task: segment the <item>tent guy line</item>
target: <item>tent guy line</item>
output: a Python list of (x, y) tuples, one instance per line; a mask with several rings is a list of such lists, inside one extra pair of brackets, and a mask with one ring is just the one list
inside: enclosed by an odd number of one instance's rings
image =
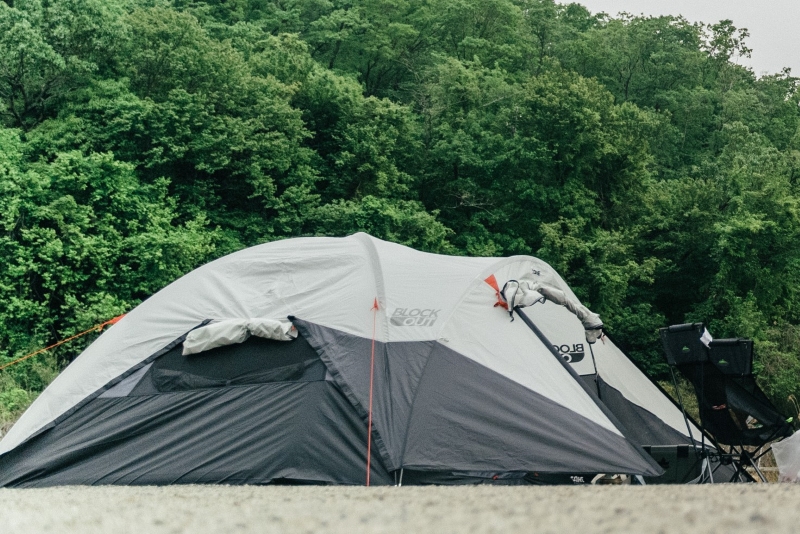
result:
[(370, 486), (370, 465), (371, 453), (372, 431), (372, 417), (374, 382), (375, 346), (375, 342), (377, 315), (379, 308), (378, 299), (375, 297), (372, 308), (373, 316), (372, 338), (371, 347), (370, 372), (369, 401), (368, 416), (367, 439), (366, 474), (366, 486)]
[(109, 326), (115, 324), (125, 316), (123, 314), (96, 325), (86, 330), (59, 341), (53, 344), (1, 365), (0, 366), (0, 371), (11, 366), (57, 347), (93, 332), (101, 332), (105, 326)]

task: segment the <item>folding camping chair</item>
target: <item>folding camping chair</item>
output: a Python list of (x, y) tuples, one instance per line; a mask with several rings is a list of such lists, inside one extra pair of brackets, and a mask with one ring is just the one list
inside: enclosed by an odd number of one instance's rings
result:
[[(784, 416), (779, 413), (756, 383), (752, 373), (753, 344), (751, 340), (741, 338), (714, 340), (704, 341), (705, 328), (701, 322), (663, 327), (660, 332), (676, 391), (678, 386), (674, 368), (692, 384), (697, 398), (700, 417), (700, 444), (694, 443), (695, 451), (703, 462), (703, 469), (699, 482), (714, 482), (714, 472), (722, 465), (731, 465), (735, 471), (730, 481), (756, 481), (746, 468), (751, 467), (762, 482), (767, 482), (758, 465), (758, 460), (770, 450), (769, 444), (792, 434), (791, 426)], [(679, 403), (689, 425), (685, 407), (679, 395)], [(706, 446), (706, 437), (711, 443)]]

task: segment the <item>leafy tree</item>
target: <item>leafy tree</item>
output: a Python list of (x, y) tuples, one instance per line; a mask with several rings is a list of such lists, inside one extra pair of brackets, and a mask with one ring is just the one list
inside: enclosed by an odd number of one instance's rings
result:
[[(584, 302), (601, 314), (614, 337), (654, 377), (664, 376), (656, 329), (669, 323), (703, 320), (719, 335), (751, 335), (756, 341), (758, 378), (772, 397), (788, 410), (798, 398), (798, 310), (800, 119), (798, 80), (788, 72), (759, 77), (735, 62), (749, 54), (747, 31), (726, 20), (713, 24), (690, 23), (683, 18), (593, 14), (581, 5), (544, 0), (170, 0), (166, 1), (18, 0), (0, 3), (0, 250), (6, 262), (0, 272), (0, 363), (119, 314), (201, 262), (251, 244), (297, 235), (339, 235), (361, 231), (428, 251), (472, 255), (536, 254), (557, 267)], [(13, 418), (83, 345), (78, 343), (66, 350), (32, 359), (0, 373), (0, 422)]]
[[(142, 184), (135, 175), (131, 165), (116, 161), (111, 154), (60, 153), (52, 162), (26, 162), (18, 131), (5, 129), (0, 131), (0, 222), (3, 229), (0, 245), (5, 265), (0, 274), (0, 321), (4, 325), (0, 335), (0, 362), (4, 362), (124, 312), (177, 277), (209, 258), (214, 252), (215, 234), (205, 229), (206, 222), (200, 215), (182, 224), (175, 224), (175, 202), (167, 193), (168, 180), (161, 179), (150, 185)], [(32, 363), (13, 368), (16, 375), (23, 376)], [(20, 380), (24, 388), (40, 387)]]
[(3, 103), (0, 119), (7, 125), (29, 130), (56, 112), (59, 104), (71, 91), (84, 85), (95, 73), (108, 71), (113, 67), (117, 46), (126, 30), (121, 18), (121, 9), (117, 3), (94, 0), (61, 0), (54, 2), (38, 0), (21, 0), (12, 7), (5, 3), (0, 3), (0, 97)]
[(320, 208), (314, 215), (315, 222), (321, 234), (345, 235), (360, 231), (367, 232), (374, 236), (430, 252), (453, 254), (458, 252), (447, 240), (453, 232), (436, 220), (436, 213), (429, 213), (418, 202), (377, 198), (373, 196), (366, 196), (357, 201), (343, 201), (333, 202)]

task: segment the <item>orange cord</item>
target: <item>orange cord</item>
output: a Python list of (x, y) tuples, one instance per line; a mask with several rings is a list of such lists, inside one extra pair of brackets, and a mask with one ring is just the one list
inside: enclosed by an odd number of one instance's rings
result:
[(372, 417), (373, 393), (374, 366), (375, 358), (375, 341), (376, 329), (377, 313), (379, 309), (379, 305), (376, 297), (372, 308), (373, 314), (373, 326), (372, 339), (371, 356), (370, 375), (369, 398), (368, 421), (367, 451), (366, 474), (366, 486), (370, 486), (370, 471), (371, 449)]
[(62, 340), (54, 344), (39, 350), (2, 365), (0, 365), (0, 371), (15, 364), (47, 351), (75, 339), (95, 331), (101, 331), (105, 326), (114, 324), (124, 317), (124, 314), (94, 326), (89, 329)]

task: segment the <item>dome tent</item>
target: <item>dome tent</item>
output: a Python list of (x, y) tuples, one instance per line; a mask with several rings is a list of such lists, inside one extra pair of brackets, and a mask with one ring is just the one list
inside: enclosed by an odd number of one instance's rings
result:
[[(152, 296), (98, 338), (41, 395), (0, 442), (0, 486), (41, 486), (67, 484), (271, 483), (281, 481), (350, 484), (364, 484), (367, 459), (367, 426), (371, 424), (370, 482), (392, 484), (399, 470), (418, 472), (420, 482), (443, 472), (480, 478), (488, 473), (622, 473), (653, 476), (662, 472), (619, 421), (546, 340), (498, 306), (496, 288), (486, 282), (492, 275), (499, 285), (534, 272), (577, 301), (562, 279), (545, 263), (533, 257), (465, 258), (424, 253), (357, 233), (347, 238), (298, 238), (264, 244), (223, 257), (193, 271)], [(531, 318), (552, 330), (556, 324), (540, 318), (548, 310), (563, 310), (551, 302), (527, 308)], [(582, 333), (580, 321), (572, 314), (563, 317), (559, 328)], [(292, 324), (263, 338), (257, 332), (289, 318)], [(186, 341), (201, 345), (211, 339), (208, 349), (189, 354)], [(221, 338), (212, 328), (225, 330), (229, 341), (213, 344)]]

